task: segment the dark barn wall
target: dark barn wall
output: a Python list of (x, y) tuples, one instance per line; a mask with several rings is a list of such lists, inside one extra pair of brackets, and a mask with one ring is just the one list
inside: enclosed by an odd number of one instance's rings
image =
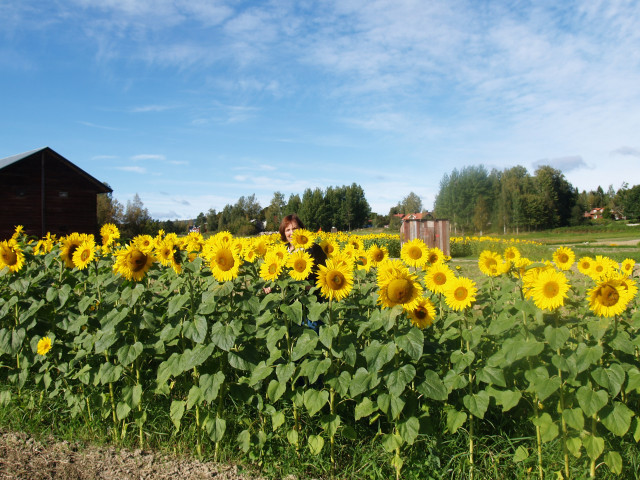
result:
[(98, 234), (97, 215), (97, 186), (51, 151), (43, 150), (10, 165), (0, 171), (0, 203), (3, 207), (0, 216), (0, 239), (6, 239), (12, 235), (15, 225), (23, 225), (27, 234), (40, 237), (49, 232), (62, 236), (75, 231), (82, 233)]

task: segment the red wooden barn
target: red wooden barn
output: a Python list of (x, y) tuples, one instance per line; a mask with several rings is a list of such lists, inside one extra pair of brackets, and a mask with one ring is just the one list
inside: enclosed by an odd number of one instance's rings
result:
[(47, 232), (64, 235), (74, 232), (98, 234), (97, 213), (97, 194), (112, 192), (110, 188), (50, 148), (46, 147), (9, 157), (0, 160), (0, 240), (10, 238), (16, 225), (24, 225), (25, 233), (42, 238)]

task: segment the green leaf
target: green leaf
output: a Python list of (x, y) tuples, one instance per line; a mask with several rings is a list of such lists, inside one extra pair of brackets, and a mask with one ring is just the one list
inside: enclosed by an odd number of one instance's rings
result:
[(590, 434), (586, 434), (582, 440), (582, 442), (586, 450), (587, 454), (592, 460), (596, 460), (600, 456), (604, 450), (604, 439), (600, 437), (596, 437)]
[(399, 396), (403, 393), (408, 383), (412, 381), (416, 373), (415, 367), (410, 364), (406, 364), (393, 371), (385, 378), (389, 391), (392, 395)]
[(470, 413), (479, 418), (483, 418), (485, 413), (488, 408), (490, 400), (489, 394), (485, 391), (481, 391), (476, 394), (469, 395), (469, 393), (463, 397), (463, 403)]
[(325, 380), (326, 384), (333, 388), (338, 395), (343, 397), (347, 395), (349, 390), (350, 385), (352, 380), (351, 376), (347, 370), (343, 370), (338, 377), (334, 376)]
[(617, 396), (625, 380), (625, 373), (622, 367), (618, 364), (613, 363), (607, 368), (600, 367), (595, 369), (591, 373), (592, 378), (601, 386), (607, 389), (612, 397)]
[(295, 364), (291, 362), (286, 364), (280, 364), (276, 366), (276, 375), (280, 383), (286, 384), (291, 378), (296, 368)]
[(458, 411), (452, 408), (447, 410), (447, 420), (446, 422), (449, 433), (453, 434), (464, 424), (467, 419), (467, 414), (464, 412)]
[(93, 296), (84, 296), (86, 297), (82, 297), (78, 303), (78, 309), (80, 313), (84, 313), (87, 308), (95, 301), (95, 297)]
[(399, 448), (403, 445), (403, 441), (402, 437), (398, 434), (386, 434), (382, 436), (382, 444), (384, 449), (388, 452), (392, 452)]
[(609, 341), (609, 345), (615, 350), (631, 355), (635, 354), (635, 347), (633, 343), (630, 338), (629, 334), (625, 331), (619, 331), (615, 338), (613, 340)]
[(580, 432), (584, 429), (584, 416), (582, 410), (579, 408), (575, 408), (573, 409), (567, 409), (563, 410), (562, 415), (566, 422), (568, 426)]
[(12, 395), (10, 390), (2, 390), (4, 391), (0, 391), (0, 406), (4, 407), (8, 406), (11, 402)]
[(67, 301), (71, 292), (71, 288), (68, 284), (64, 284), (59, 288), (58, 293), (58, 298), (60, 303), (60, 307), (63, 307)]
[(341, 423), (341, 417), (336, 414), (326, 414), (321, 417), (320, 422), (322, 427), (327, 433), (330, 437), (334, 437)]
[(580, 437), (569, 437), (567, 440), (566, 444), (569, 451), (575, 457), (580, 459), (581, 453), (582, 441)]
[(201, 403), (203, 399), (203, 394), (201, 388), (195, 385), (193, 385), (190, 390), (188, 396), (187, 400), (186, 407), (189, 411), (194, 405), (197, 405)]
[(324, 446), (324, 439), (319, 435), (310, 435), (308, 439), (308, 447), (312, 455), (316, 455), (320, 454)]
[(417, 385), (416, 390), (423, 395), (434, 400), (442, 401), (447, 400), (448, 396), (447, 388), (436, 372), (429, 370), (425, 370), (424, 373), (425, 378), (424, 381)]
[(627, 371), (628, 381), (625, 390), (628, 394), (634, 390), (640, 393), (640, 372), (637, 368), (633, 367)]
[(517, 463), (521, 462), (529, 458), (529, 454), (527, 449), (523, 446), (519, 446), (516, 450), (516, 451), (513, 457), (513, 462)]
[(350, 384), (349, 389), (352, 397), (354, 398), (363, 393), (373, 388), (379, 384), (380, 378), (373, 372), (369, 373), (365, 368), (361, 367), (355, 373)]
[(457, 350), (451, 353), (450, 359), (453, 365), (453, 370), (457, 373), (463, 372), (466, 368), (472, 364), (475, 358), (475, 353), (472, 351), (464, 352)]
[(124, 345), (118, 349), (117, 353), (118, 361), (124, 366), (131, 364), (142, 352), (144, 347), (142, 343), (138, 341), (131, 345)]
[(207, 402), (210, 403), (214, 401), (217, 398), (220, 388), (224, 382), (225, 378), (224, 374), (221, 372), (217, 372), (213, 375), (207, 374), (202, 374), (199, 379), (199, 385), (202, 392), (203, 399)]
[(99, 380), (101, 384), (106, 385), (106, 384), (116, 382), (120, 377), (123, 371), (123, 367), (119, 365), (114, 365), (109, 362), (101, 364), (96, 380)]
[(367, 361), (368, 370), (372, 372), (378, 372), (382, 367), (393, 359), (395, 355), (395, 344), (392, 342), (385, 344), (381, 344), (377, 340), (373, 340), (364, 350), (363, 353)]
[(557, 328), (548, 325), (544, 331), (545, 338), (549, 344), (552, 349), (555, 350), (562, 348), (570, 337), (570, 330), (565, 326)]
[(283, 425), (285, 421), (285, 416), (283, 412), (281, 411), (277, 411), (272, 414), (271, 418), (272, 422), (272, 427), (273, 431), (276, 431), (279, 427)]
[(486, 389), (490, 396), (494, 397), (498, 405), (502, 406), (502, 412), (508, 411), (518, 405), (519, 402), (523, 394), (518, 390), (499, 390), (489, 387)]
[(320, 391), (313, 389), (307, 389), (304, 394), (304, 404), (308, 411), (310, 416), (312, 416), (320, 410), (328, 401), (329, 397), (329, 393), (325, 390)]
[(333, 325), (329, 326), (325, 325), (321, 325), (319, 331), (319, 340), (326, 348), (330, 349), (332, 346), (333, 340), (339, 336), (340, 330), (339, 325)]
[(306, 329), (303, 333), (298, 339), (293, 349), (292, 354), (292, 360), (297, 361), (312, 352), (315, 348), (318, 342), (318, 336), (310, 329)]
[(623, 463), (622, 457), (618, 452), (614, 451), (608, 451), (604, 456), (604, 461), (605, 463), (613, 473), (618, 474), (618, 475), (622, 473)]
[(286, 391), (287, 386), (286, 383), (282, 383), (277, 380), (273, 379), (270, 382), (267, 388), (267, 396), (272, 402), (276, 402)]
[(596, 413), (608, 403), (609, 397), (606, 391), (602, 390), (598, 390), (596, 391), (587, 386), (583, 386), (578, 389), (576, 396), (584, 414), (589, 417)]
[(386, 393), (383, 393), (378, 395), (376, 402), (380, 410), (393, 420), (395, 420), (399, 417), (402, 412), (406, 403), (401, 397), (397, 397)]
[(298, 325), (302, 325), (302, 305), (299, 301), (295, 301), (293, 304), (287, 305), (289, 304), (284, 304), (280, 306), (281, 311), (287, 316), (291, 324)]
[(362, 418), (370, 416), (373, 412), (377, 410), (377, 406), (371, 400), (369, 397), (364, 397), (360, 403), (356, 405), (355, 410), (355, 419), (356, 421)]
[(512, 315), (505, 311), (503, 311), (496, 317), (494, 317), (489, 326), (487, 333), (492, 336), (498, 336), (517, 325)]
[(404, 351), (415, 361), (419, 360), (423, 353), (424, 339), (424, 335), (422, 331), (416, 327), (412, 327), (407, 334), (396, 337), (396, 343), (399, 348)]
[(184, 305), (188, 301), (190, 297), (189, 293), (184, 293), (179, 295), (173, 295), (168, 303), (167, 310), (167, 316), (170, 317), (174, 316)]
[(305, 360), (301, 366), (300, 373), (301, 376), (306, 376), (311, 384), (315, 383), (319, 377), (321, 375), (325, 374), (329, 369), (331, 365), (331, 361), (329, 358), (325, 358), (321, 360), (316, 359), (312, 360)]
[(579, 373), (598, 363), (603, 354), (603, 349), (601, 345), (598, 345), (591, 347), (586, 346), (584, 343), (580, 343), (576, 351), (571, 357), (575, 356), (576, 362), (576, 366), (578, 373)]
[(293, 429), (292, 429), (287, 432), (287, 438), (290, 444), (296, 446), (297, 446), (299, 442), (299, 436), (297, 431)]
[(180, 423), (184, 413), (185, 409), (185, 402), (180, 400), (173, 400), (170, 406), (170, 418), (175, 427), (176, 427), (177, 432), (180, 428)]
[(240, 449), (245, 453), (247, 453), (251, 446), (251, 435), (249, 430), (245, 429), (238, 434), (236, 440)]
[(540, 427), (541, 441), (544, 443), (550, 442), (558, 436), (559, 432), (558, 426), (554, 422), (552, 418), (547, 412), (541, 414), (538, 418), (533, 418), (533, 425)]
[(206, 320), (203, 316), (198, 315), (194, 317), (193, 321), (188, 321), (184, 323), (183, 330), (183, 334), (186, 338), (191, 340), (195, 343), (200, 343), (204, 342), (208, 328), (208, 324)]
[(636, 442), (640, 442), (640, 419), (639, 421), (637, 417), (633, 419), (633, 422), (635, 426), (633, 434), (633, 437)]
[(211, 331), (211, 341), (219, 348), (224, 351), (228, 351), (235, 345), (236, 335), (231, 325), (225, 325), (220, 322), (217, 322), (212, 326)]
[(406, 419), (405, 421), (398, 423), (398, 432), (402, 438), (407, 444), (412, 445), (417, 437), (419, 433), (420, 427), (420, 423), (418, 418), (412, 416)]
[(127, 403), (123, 402), (118, 402), (117, 406), (116, 407), (116, 415), (118, 420), (122, 420), (126, 418), (130, 412), (131, 408)]
[(207, 416), (204, 425), (207, 431), (210, 438), (213, 442), (220, 442), (222, 439), (226, 431), (226, 422), (224, 419), (217, 417), (213, 417)]
[(624, 404), (620, 402), (615, 402), (613, 407), (609, 406), (601, 411), (601, 422), (607, 429), (616, 435), (621, 437), (624, 436), (631, 426), (631, 420), (635, 413)]
[(251, 376), (248, 383), (251, 386), (253, 386), (259, 382), (270, 376), (273, 370), (274, 369), (263, 361), (257, 364), (251, 373)]
[(486, 383), (490, 385), (497, 385), (502, 387), (506, 387), (506, 383), (503, 370), (495, 367), (485, 366), (477, 371), (477, 379), (482, 382)]
[(97, 337), (94, 346), (94, 350), (96, 354), (100, 354), (108, 349), (116, 342), (118, 338), (118, 333), (111, 331), (99, 331), (96, 336)]

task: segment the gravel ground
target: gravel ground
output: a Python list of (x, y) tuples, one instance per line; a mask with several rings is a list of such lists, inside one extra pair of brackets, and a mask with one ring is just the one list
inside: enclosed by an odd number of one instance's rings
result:
[(23, 433), (0, 431), (0, 479), (46, 479), (79, 480), (100, 479), (109, 480), (148, 479), (173, 479), (186, 480), (205, 479), (228, 480), (261, 480), (260, 477), (251, 477), (239, 473), (236, 467), (170, 456), (150, 451), (118, 449), (111, 447), (89, 447), (81, 449), (77, 446), (66, 441), (58, 442), (52, 440), (43, 444)]

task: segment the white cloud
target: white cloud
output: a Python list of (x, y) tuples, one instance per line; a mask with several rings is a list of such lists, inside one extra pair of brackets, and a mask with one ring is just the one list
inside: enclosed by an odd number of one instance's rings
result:
[(155, 160), (159, 160), (163, 161), (167, 159), (166, 158), (165, 156), (160, 154), (140, 154), (136, 155), (132, 155), (131, 160), (136, 161)]
[(128, 172), (143, 174), (147, 174), (147, 170), (145, 168), (136, 166), (123, 166), (121, 167), (116, 167), (117, 170)]

